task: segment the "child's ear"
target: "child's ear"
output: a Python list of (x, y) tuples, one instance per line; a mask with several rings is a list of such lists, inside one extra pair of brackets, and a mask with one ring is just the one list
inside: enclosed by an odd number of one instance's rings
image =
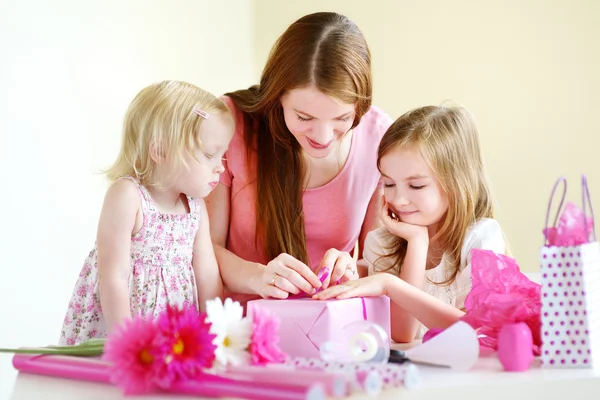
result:
[(153, 161), (158, 164), (164, 163), (166, 160), (166, 155), (163, 146), (156, 142), (152, 142), (150, 146), (150, 156)]

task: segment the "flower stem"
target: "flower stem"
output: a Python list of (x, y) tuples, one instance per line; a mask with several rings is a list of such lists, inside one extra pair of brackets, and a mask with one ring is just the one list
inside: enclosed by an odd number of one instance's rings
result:
[(24, 347), (16, 349), (0, 348), (0, 353), (31, 354), (48, 355), (46, 354), (55, 355), (88, 356), (99, 356), (103, 354), (105, 339), (92, 339), (75, 346), (61, 346), (35, 347), (32, 348), (28, 347)]

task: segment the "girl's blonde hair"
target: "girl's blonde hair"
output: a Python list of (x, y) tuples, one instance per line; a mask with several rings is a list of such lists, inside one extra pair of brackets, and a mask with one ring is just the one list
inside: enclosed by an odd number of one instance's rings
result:
[[(436, 284), (447, 285), (453, 282), (458, 271), (461, 259), (461, 250), (466, 233), (471, 225), (482, 218), (494, 218), (494, 206), (489, 184), (485, 173), (479, 141), (477, 125), (471, 113), (462, 107), (427, 106), (409, 111), (396, 120), (387, 131), (381, 140), (378, 152), (378, 166), (380, 170), (381, 158), (391, 150), (398, 147), (413, 147), (419, 150), (448, 198), (449, 207), (433, 240), (438, 240), (445, 250), (446, 260), (453, 272), (445, 282), (435, 282)], [(390, 237), (391, 253), (380, 258), (392, 258), (394, 267), (399, 272), (403, 263), (407, 248), (406, 240), (394, 236)]]
[(124, 120), (122, 146), (116, 161), (106, 172), (108, 178), (113, 181), (125, 176), (135, 176), (144, 186), (162, 186), (166, 182), (160, 182), (157, 173), (157, 166), (151, 155), (152, 149), (165, 158), (171, 167), (185, 166), (186, 155), (195, 158), (195, 151), (202, 146), (198, 133), (204, 118), (194, 110), (211, 114), (228, 114), (232, 118), (227, 105), (210, 93), (191, 84), (179, 81), (163, 81), (151, 85), (140, 91), (129, 106)]

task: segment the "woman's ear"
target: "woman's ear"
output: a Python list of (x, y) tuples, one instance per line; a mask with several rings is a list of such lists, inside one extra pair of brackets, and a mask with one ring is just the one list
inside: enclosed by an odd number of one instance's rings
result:
[(150, 146), (150, 156), (153, 161), (157, 164), (161, 164), (165, 162), (166, 160), (166, 155), (163, 146), (156, 142), (152, 142)]

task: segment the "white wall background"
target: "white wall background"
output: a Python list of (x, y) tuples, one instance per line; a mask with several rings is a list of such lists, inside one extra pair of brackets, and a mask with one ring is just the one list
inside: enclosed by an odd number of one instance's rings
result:
[[(86, 1), (70, 0), (0, 0), (0, 222), (0, 347), (56, 344), (70, 294), (83, 261), (94, 242), (97, 220), (106, 187), (104, 177), (96, 172), (110, 164), (116, 156), (120, 142), (122, 118), (127, 106), (138, 91), (148, 84), (165, 79), (185, 80), (218, 94), (249, 85), (256, 80), (253, 63), (253, 15), (250, 0), (220, 1), (187, 0), (167, 1), (135, 0)], [(7, 398), (15, 375), (8, 355), (0, 355), (0, 399)]]
[[(600, 106), (599, 0), (509, 0), (502, 2), (463, 0), (375, 0), (307, 0), (299, 1), (271, 0), (0, 0), (0, 297), (0, 347), (56, 343), (67, 303), (82, 262), (94, 241), (97, 220), (106, 187), (103, 177), (95, 172), (114, 161), (120, 141), (122, 117), (129, 102), (142, 87), (162, 79), (185, 79), (217, 94), (255, 84), (273, 42), (293, 20), (314, 11), (337, 11), (352, 17), (364, 33), (372, 50), (374, 74), (374, 101), (395, 118), (409, 108), (451, 99), (464, 104), (474, 112), (480, 125), (485, 156), (500, 205), (499, 216), (523, 270), (535, 272), (547, 197), (556, 176), (565, 175), (571, 180), (569, 198), (579, 202), (578, 173), (588, 172), (596, 209), (600, 211), (600, 172), (595, 161), (600, 144), (600, 120), (595, 115)], [(15, 374), (9, 356), (0, 354), (0, 400), (8, 397)]]

